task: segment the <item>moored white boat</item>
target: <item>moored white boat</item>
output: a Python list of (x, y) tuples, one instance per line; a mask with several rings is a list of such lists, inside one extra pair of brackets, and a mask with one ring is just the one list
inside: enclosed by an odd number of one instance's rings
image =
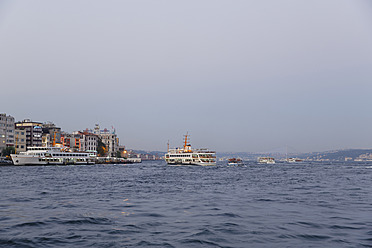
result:
[(59, 147), (28, 147), (26, 152), (23, 152), (19, 154), (10, 154), (14, 165), (52, 165), (75, 164), (94, 164), (94, 161), (96, 154), (95, 152), (73, 152), (66, 150), (64, 150)]
[(275, 164), (275, 159), (271, 157), (259, 157), (258, 159), (258, 163), (265, 164)]
[(212, 166), (216, 165), (216, 153), (207, 149), (192, 149), (190, 144), (188, 144), (188, 134), (185, 134), (184, 147), (180, 148), (169, 149), (169, 143), (168, 146), (168, 151), (165, 155), (165, 160), (167, 164), (172, 165), (189, 165), (208, 166)]

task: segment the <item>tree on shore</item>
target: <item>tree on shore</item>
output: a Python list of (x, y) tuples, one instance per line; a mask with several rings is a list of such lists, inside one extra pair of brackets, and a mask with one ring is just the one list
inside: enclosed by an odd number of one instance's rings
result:
[(10, 156), (10, 154), (15, 154), (15, 148), (14, 146), (10, 146), (10, 147), (3, 148), (2, 152), (2, 156), (6, 156), (4, 157)]
[(122, 158), (121, 153), (122, 152), (118, 151), (116, 153), (116, 157), (118, 158)]
[(107, 150), (106, 146), (102, 141), (101, 139), (98, 139), (97, 146), (97, 153), (98, 157), (105, 157), (107, 152)]

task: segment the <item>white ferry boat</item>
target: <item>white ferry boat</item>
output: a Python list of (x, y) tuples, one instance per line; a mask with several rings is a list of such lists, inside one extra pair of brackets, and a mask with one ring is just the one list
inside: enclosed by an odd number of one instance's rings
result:
[(258, 159), (258, 163), (265, 164), (275, 164), (275, 159), (271, 157), (259, 157)]
[(190, 144), (188, 144), (188, 133), (185, 136), (184, 144), (183, 148), (179, 148), (169, 149), (169, 142), (168, 145), (168, 153), (165, 154), (165, 161), (170, 165), (189, 165), (208, 166), (212, 166), (216, 165), (216, 153), (207, 149), (192, 149)]
[(65, 150), (58, 147), (28, 147), (26, 152), (22, 152), (19, 154), (10, 154), (14, 165), (53, 165), (76, 164), (95, 164), (96, 151), (88, 152), (72, 152), (65, 149)]

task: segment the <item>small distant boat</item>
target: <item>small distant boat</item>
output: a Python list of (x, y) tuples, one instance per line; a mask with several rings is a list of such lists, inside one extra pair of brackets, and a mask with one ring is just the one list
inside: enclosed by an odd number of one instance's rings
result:
[(13, 165), (13, 162), (7, 158), (5, 157), (0, 157), (0, 165)]
[(272, 157), (259, 157), (258, 159), (258, 163), (263, 164), (275, 164), (275, 159)]
[(228, 165), (231, 166), (238, 166), (243, 165), (243, 161), (241, 159), (237, 158), (230, 158), (232, 159), (228, 159)]
[(299, 163), (305, 161), (303, 159), (295, 158), (288, 158), (285, 160), (289, 163)]

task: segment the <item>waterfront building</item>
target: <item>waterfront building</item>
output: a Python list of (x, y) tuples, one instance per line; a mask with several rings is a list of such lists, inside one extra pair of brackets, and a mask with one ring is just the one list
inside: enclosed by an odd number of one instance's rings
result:
[(106, 154), (110, 157), (116, 157), (116, 154), (118, 150), (118, 146), (119, 140), (116, 135), (116, 134), (108, 132), (104, 133), (101, 133), (99, 136), (101, 140), (106, 146), (108, 154)]
[(27, 148), (26, 141), (26, 132), (24, 128), (15, 128), (15, 150), (18, 155), (21, 152), (26, 152)]
[(120, 152), (120, 156), (123, 158), (127, 158), (128, 156), (128, 154), (126, 150), (125, 146), (121, 145), (118, 146), (118, 151)]
[(98, 136), (86, 130), (82, 132), (78, 131), (73, 132), (71, 136), (63, 139), (65, 139), (65, 142), (64, 142), (66, 146), (72, 144), (70, 143), (75, 143), (75, 146), (79, 148), (80, 151), (97, 151), (98, 140)]
[(42, 123), (38, 122), (34, 122), (29, 119), (25, 119), (24, 121), (18, 122), (15, 123), (15, 128), (22, 129), (26, 131), (26, 147), (41, 147), (42, 145)]
[(81, 150), (81, 137), (78, 132), (71, 133), (73, 134), (63, 132), (61, 135), (62, 146), (64, 147), (71, 148), (77, 151)]
[(50, 142), (51, 138), (50, 140), (50, 135), (49, 133), (45, 134), (43, 132), (42, 137), (42, 146), (45, 147), (51, 147), (52, 145), (51, 140)]
[(1, 150), (6, 147), (10, 146), (14, 146), (15, 139), (14, 132), (15, 127), (14, 124), (14, 117), (13, 117), (9, 115), (8, 116), (4, 113), (1, 113), (0, 116), (0, 148)]
[(43, 123), (42, 126), (43, 146), (47, 147), (54, 146), (60, 146), (62, 145), (61, 140), (61, 128), (56, 126), (54, 123), (50, 122), (46, 123)]
[(90, 130), (86, 129), (86, 131), (92, 132), (92, 133), (97, 135), (100, 140), (102, 141), (102, 143), (106, 145), (107, 152), (107, 156), (110, 157), (116, 157), (117, 153), (119, 149), (119, 139), (116, 134), (115, 131), (115, 129), (111, 130), (111, 131), (105, 128), (106, 129), (101, 130), (99, 124), (96, 124), (94, 130)]
[(92, 133), (87, 132), (83, 131), (85, 132), (79, 132), (81, 136), (81, 151), (97, 151), (98, 140), (98, 136)]

